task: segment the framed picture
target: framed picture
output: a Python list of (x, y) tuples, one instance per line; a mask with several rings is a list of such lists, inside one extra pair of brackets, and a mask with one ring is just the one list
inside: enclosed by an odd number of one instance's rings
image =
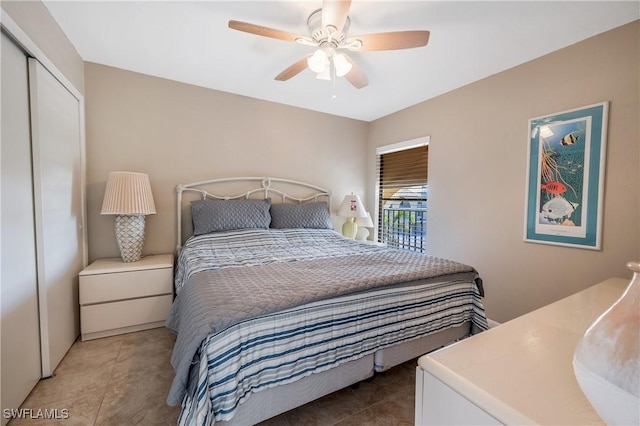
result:
[(529, 120), (529, 138), (527, 168), (527, 187), (525, 216), (525, 241), (599, 250), (601, 245), (603, 190), (604, 186), (608, 101), (597, 104), (535, 118)]

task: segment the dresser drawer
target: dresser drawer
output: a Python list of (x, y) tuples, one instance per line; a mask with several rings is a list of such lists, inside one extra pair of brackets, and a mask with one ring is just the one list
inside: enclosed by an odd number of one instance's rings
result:
[(127, 327), (137, 325), (156, 322), (165, 320), (171, 307), (173, 298), (172, 295), (160, 296), (106, 303), (95, 305), (81, 306), (81, 327), (83, 335), (90, 333)]
[(137, 271), (119, 272), (80, 276), (80, 285), (79, 296), (81, 305), (130, 299), (149, 296), (167, 294), (173, 292), (173, 268), (161, 268)]

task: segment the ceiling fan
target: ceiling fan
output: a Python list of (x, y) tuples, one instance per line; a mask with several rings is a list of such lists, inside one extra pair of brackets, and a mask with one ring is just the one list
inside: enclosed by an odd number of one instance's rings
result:
[(300, 59), (276, 76), (276, 80), (285, 81), (295, 76), (308, 67), (317, 74), (317, 79), (334, 80), (336, 76), (340, 77), (344, 76), (346, 80), (358, 89), (368, 85), (368, 79), (357, 64), (341, 50), (360, 51), (379, 51), (404, 49), (425, 46), (429, 39), (430, 31), (405, 31), (380, 33), (349, 37), (348, 32), (350, 24), (350, 19), (348, 15), (351, 4), (351, 0), (323, 0), (322, 8), (312, 12), (307, 21), (310, 36), (303, 36), (280, 30), (230, 19), (228, 26), (232, 29), (262, 36), (317, 47), (315, 52)]

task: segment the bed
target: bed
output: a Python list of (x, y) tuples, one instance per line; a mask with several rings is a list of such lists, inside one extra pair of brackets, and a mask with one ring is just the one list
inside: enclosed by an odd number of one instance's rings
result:
[(330, 191), (306, 183), (282, 179), (248, 177), (205, 181), (177, 186), (177, 253), (174, 302), (166, 324), (177, 336), (171, 362), (176, 374), (167, 401), (171, 405), (183, 404), (179, 424), (255, 424), (340, 389), (434, 349), (487, 328), (482, 301), (482, 282), (475, 268), (457, 262), (348, 239), (333, 230)]

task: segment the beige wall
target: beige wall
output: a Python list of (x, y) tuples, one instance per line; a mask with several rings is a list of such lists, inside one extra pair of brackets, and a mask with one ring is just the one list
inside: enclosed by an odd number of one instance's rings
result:
[[(334, 208), (346, 192), (360, 193), (373, 210), (375, 147), (430, 135), (430, 200), (428, 222), (429, 253), (475, 265), (483, 277), (487, 291), (486, 304), (489, 317), (502, 322), (594, 284), (610, 276), (631, 277), (624, 264), (640, 257), (640, 142), (639, 105), (640, 24), (635, 22), (378, 120), (366, 123), (201, 88), (90, 63), (85, 64), (87, 124), (87, 192), (90, 259), (118, 255), (113, 232), (113, 218), (99, 214), (107, 173), (116, 169), (149, 173), (159, 214), (149, 216), (145, 254), (173, 252), (175, 244), (174, 185), (216, 177), (248, 175), (268, 175), (308, 181), (334, 190)], [(608, 100), (610, 104), (602, 251), (595, 251), (523, 242), (528, 118)]]
[(52, 63), (64, 74), (80, 93), (84, 93), (84, 63), (82, 59), (42, 2), (38, 1), (1, 1), (2, 11), (9, 16), (43, 52)]
[[(90, 259), (118, 254), (113, 234), (113, 217), (98, 215), (107, 174), (113, 170), (132, 170), (150, 173), (158, 214), (148, 218), (146, 254), (174, 251), (174, 187), (178, 183), (232, 175), (271, 175), (307, 181), (333, 189), (335, 206), (344, 194), (353, 191), (364, 196), (372, 210), (375, 147), (427, 135), (431, 136), (430, 157), (429, 251), (436, 255), (456, 259), (476, 266), (485, 280), (488, 316), (502, 322), (612, 276), (630, 277), (624, 262), (640, 259), (640, 70), (640, 23), (635, 22), (368, 124), (366, 123), (247, 98), (83, 62), (41, 2), (2, 1), (3, 12), (8, 14), (80, 91), (86, 95), (87, 135), (87, 198)], [(522, 242), (528, 118), (603, 101), (610, 101), (602, 251), (593, 251)]]
[(158, 214), (147, 217), (147, 228), (144, 254), (171, 253), (175, 247), (175, 188), (177, 184), (230, 176), (269, 176), (304, 181), (333, 190), (334, 211), (345, 194), (353, 191), (361, 195), (365, 191), (367, 123), (202, 88), (95, 64), (87, 63), (85, 69), (87, 133), (87, 183), (89, 250), (90, 260), (107, 256), (118, 256), (113, 227), (113, 217), (99, 215), (108, 172), (121, 170), (149, 173)]
[[(472, 84), (371, 123), (368, 153), (368, 200), (373, 200), (375, 147), (427, 135), (431, 137), (429, 152), (428, 250), (431, 254), (461, 261), (475, 266), (483, 276), (487, 294), (485, 302), (489, 317), (502, 322), (592, 285), (611, 276), (630, 277), (625, 262), (640, 259), (640, 69), (640, 25), (637, 21)], [(596, 251), (523, 242), (528, 118), (601, 102), (610, 101), (602, 251)]]

